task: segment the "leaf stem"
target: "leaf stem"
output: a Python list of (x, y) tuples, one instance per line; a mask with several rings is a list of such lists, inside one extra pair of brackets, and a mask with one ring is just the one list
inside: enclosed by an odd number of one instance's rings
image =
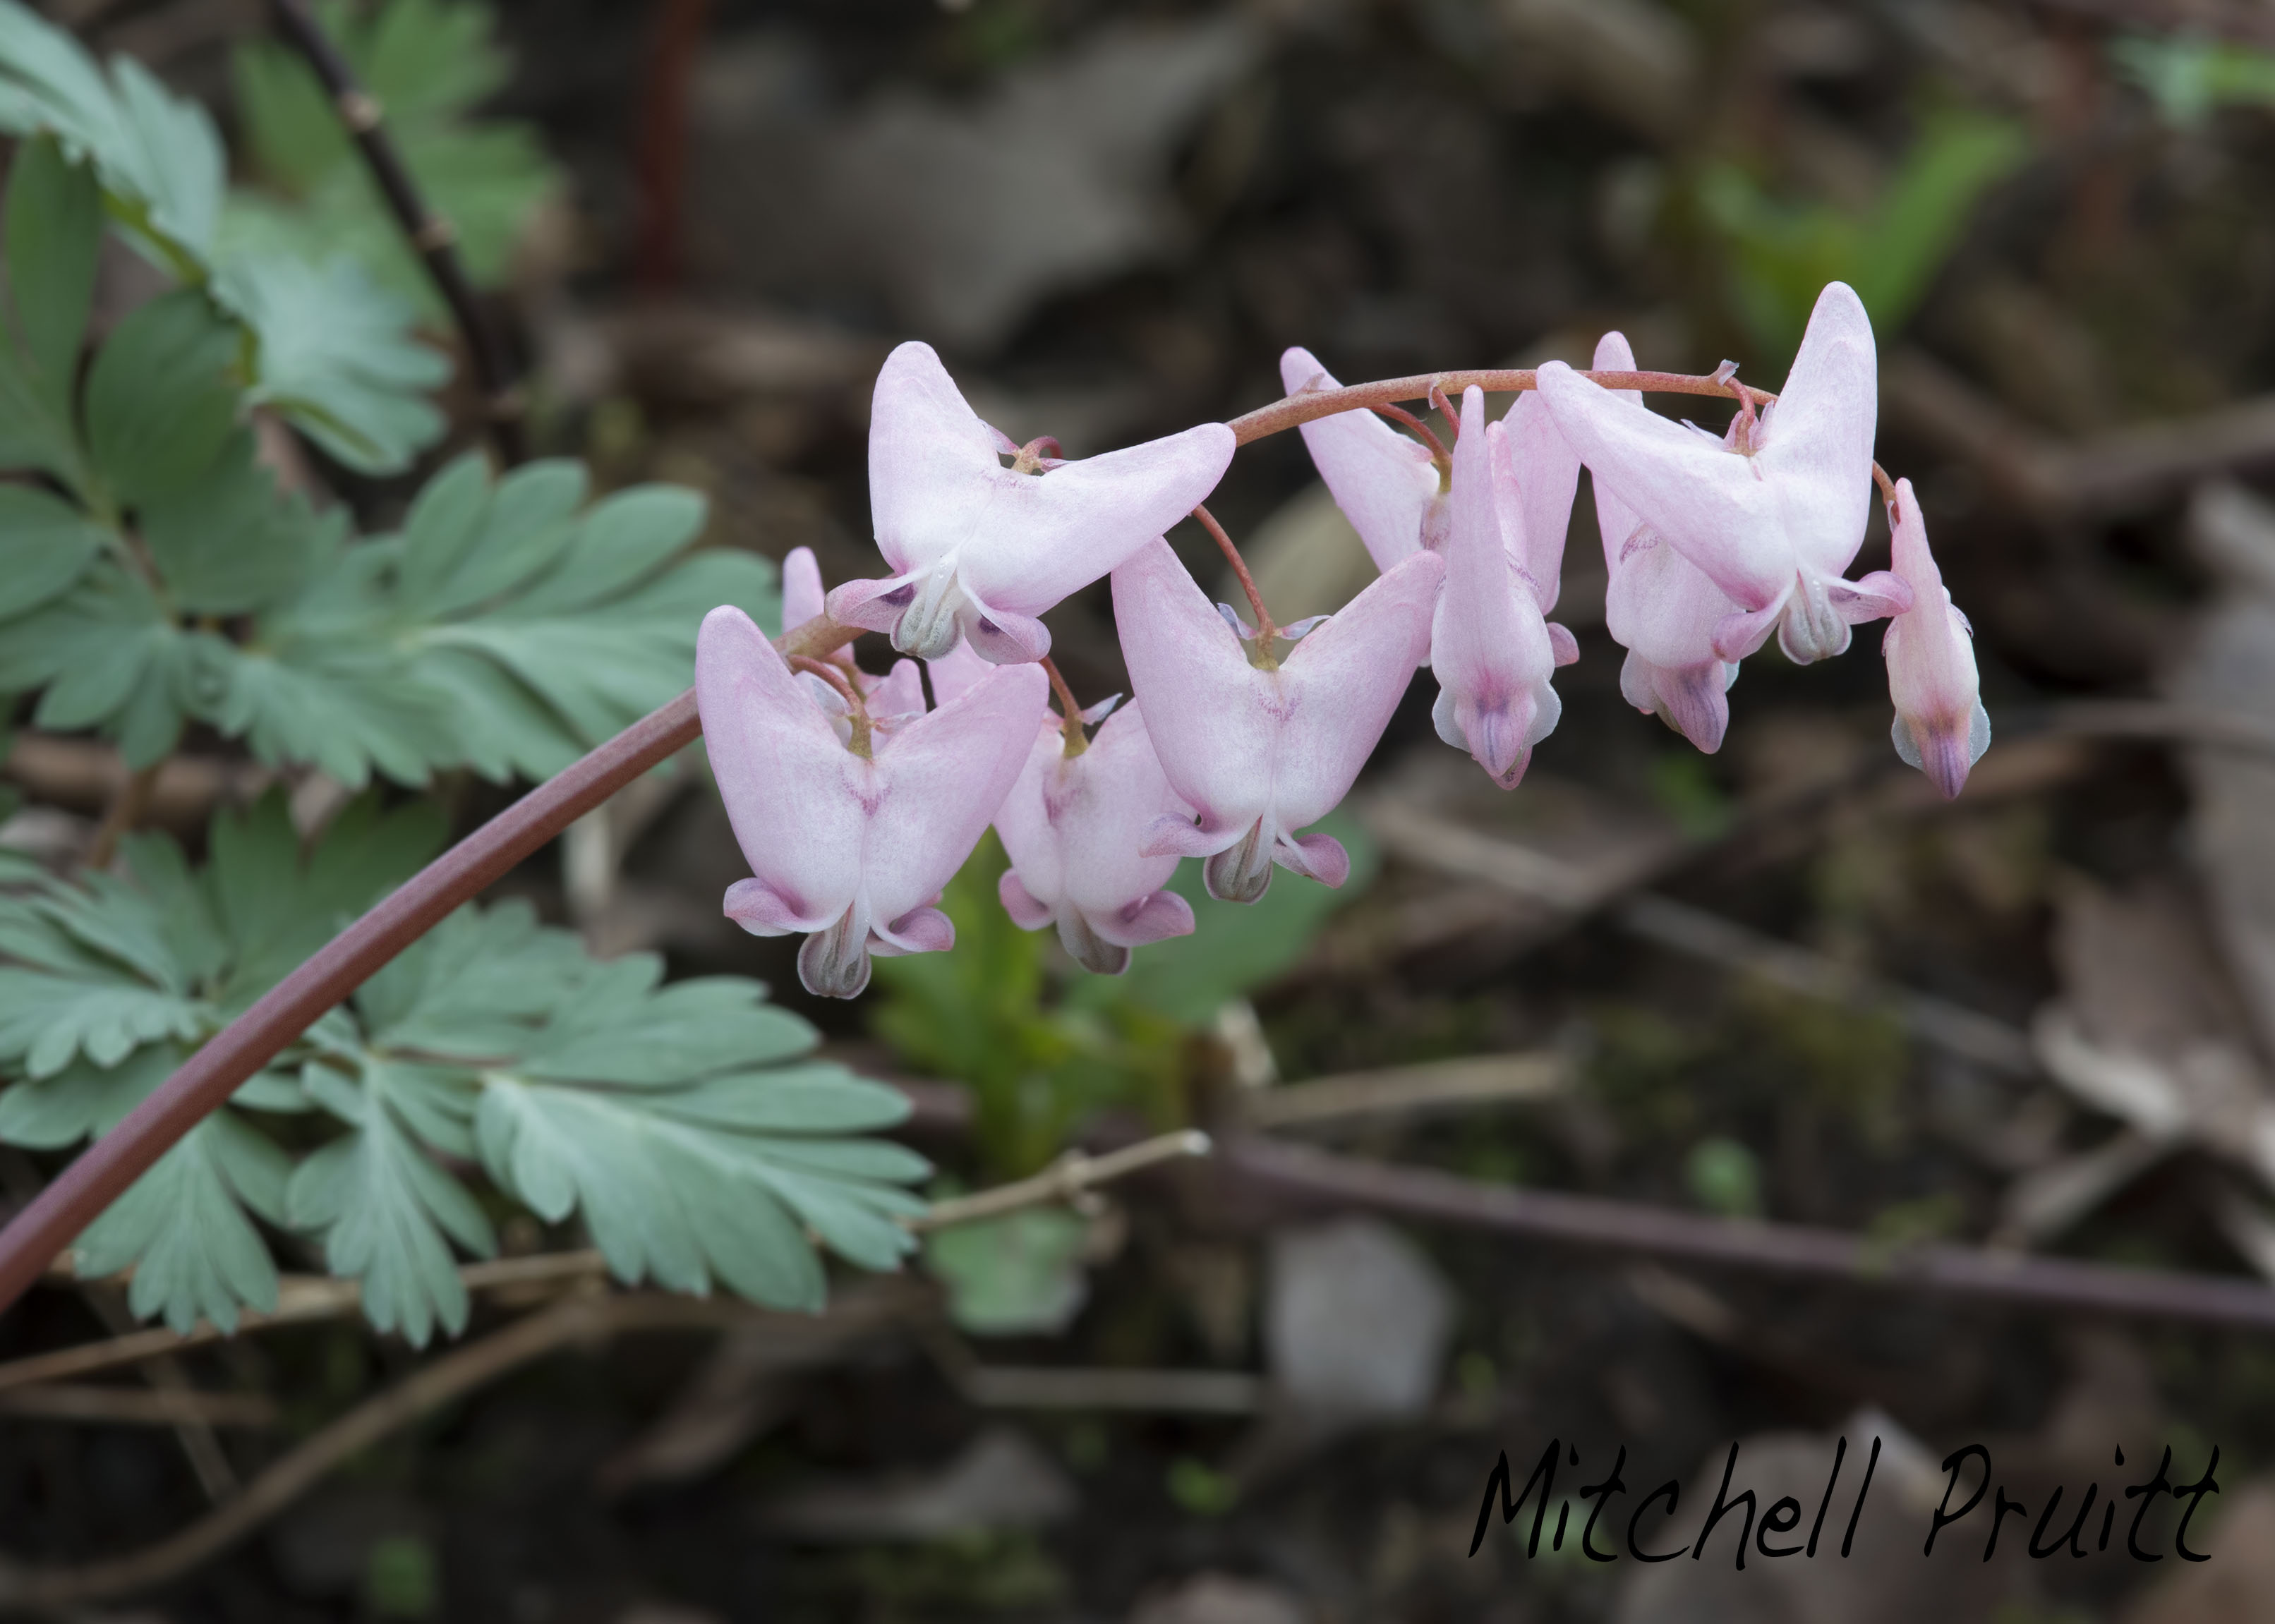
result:
[(1069, 684), (1054, 661), (1047, 655), (1039, 662), (1048, 677), (1058, 701), (1061, 712), (1065, 756), (1070, 758), (1082, 754), (1088, 747), (1083, 727), (1082, 711)]
[(1371, 408), (1379, 415), (1405, 426), (1424, 442), (1441, 472), (1450, 467), (1451, 458), (1449, 450), (1424, 419), (1401, 407), (1387, 404), (1379, 404)]
[(450, 220), (429, 208), (386, 127), (382, 105), (362, 87), (344, 57), (318, 22), (306, 0), (270, 0), (278, 29), (305, 59), (329, 96), (404, 235), (429, 273), (457, 327), (498, 456), (509, 467), (525, 460), (525, 397), (517, 385), (509, 353), (467, 276), (457, 246), (457, 230)]

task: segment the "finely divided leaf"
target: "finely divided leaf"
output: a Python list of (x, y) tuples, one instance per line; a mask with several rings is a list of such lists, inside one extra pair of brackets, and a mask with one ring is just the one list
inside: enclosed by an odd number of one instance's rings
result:
[(215, 285), (217, 298), (243, 319), (256, 338), (255, 380), (246, 398), (276, 411), (347, 467), (372, 474), (399, 472), (445, 427), (443, 417), (425, 397), (450, 377), (450, 360), (412, 336), (413, 310), (399, 298), (380, 288), (354, 260), (336, 256), (322, 261), (287, 255), (239, 257), (224, 266)]
[[(527, 222), (560, 182), (533, 128), (519, 124), (465, 122), (473, 107), (504, 83), (510, 65), (492, 43), (493, 20), (488, 7), (440, 0), (393, 0), (359, 14), (346, 6), (324, 9), (323, 23), (363, 83), (387, 110), (389, 133), (430, 207), (453, 223), (467, 272), (479, 287), (501, 284)], [(301, 58), (274, 41), (255, 40), (238, 47), (234, 64), (238, 112), (261, 191), (240, 190), (231, 197), (223, 232), (232, 246), (244, 252), (347, 253), (435, 321), (444, 313), (430, 277), (412, 253), (346, 137), (336, 113)]]
[(288, 1162), (282, 1150), (224, 1109), (198, 1125), (84, 1232), (74, 1246), (76, 1270), (85, 1279), (134, 1269), (128, 1302), (138, 1317), (161, 1315), (176, 1332), (188, 1333), (202, 1317), (226, 1332), (236, 1329), (240, 1305), (271, 1312), (276, 1303), (277, 1277), (267, 1245), (245, 1212), (246, 1208), (274, 1223), (283, 1221)]
[(420, 1149), (382, 1099), (368, 1101), (361, 1127), (312, 1154), (291, 1176), (286, 1197), (286, 1212), (292, 1226), (324, 1232), (327, 1262), (335, 1273), (361, 1279), (365, 1312), (377, 1329), (399, 1332), (417, 1347), (427, 1343), (437, 1321), (453, 1335), (464, 1330), (470, 1303), (448, 1241), (484, 1257), (495, 1254), (495, 1235), (471, 1195)]

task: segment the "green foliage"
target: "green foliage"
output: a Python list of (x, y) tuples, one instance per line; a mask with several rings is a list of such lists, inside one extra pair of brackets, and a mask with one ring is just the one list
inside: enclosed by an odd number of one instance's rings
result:
[[(220, 230), (226, 185), (225, 157), (212, 120), (197, 103), (175, 96), (139, 64), (122, 57), (105, 72), (72, 38), (13, 0), (0, 0), (0, 129), (50, 155), (11, 184), (9, 272), (23, 337), (0, 358), (0, 373), (19, 366), (26, 378), (0, 378), (0, 444), (24, 430), (13, 405), (24, 396), (42, 407), (43, 431), (19, 465), (51, 468), (57, 435), (68, 429), (68, 373), (83, 330), (94, 261), (91, 244), (105, 214), (140, 251), (204, 298), (235, 340), (231, 371), (250, 404), (266, 404), (351, 467), (371, 473), (398, 472), (442, 432), (442, 418), (423, 397), (449, 376), (448, 361), (412, 337), (412, 303), (381, 287), (356, 261), (353, 241), (312, 235), (301, 242), (229, 242)], [(102, 208), (87, 207), (83, 183), (58, 183), (54, 170), (62, 162), (89, 167)], [(17, 242), (18, 217), (53, 223)]]
[[(807, 1059), (815, 1034), (745, 979), (661, 983), (661, 963), (647, 955), (596, 963), (571, 933), (539, 925), (525, 904), (463, 910), (398, 957), (165, 1157), (80, 1239), (78, 1264), (90, 1276), (134, 1266), (133, 1306), (185, 1330), (200, 1317), (233, 1326), (240, 1305), (274, 1306), (276, 1271), (252, 1218), (321, 1235), (332, 1270), (360, 1280), (371, 1322), (417, 1342), (464, 1326), (469, 1309), (453, 1249), (487, 1256), (496, 1245), (489, 1212), (457, 1172), (479, 1159), (501, 1190), (553, 1222), (578, 1212), (620, 1278), (704, 1291), (714, 1281), (775, 1306), (819, 1307), (823, 1277), (805, 1230), (863, 1267), (892, 1268), (911, 1243), (896, 1220), (923, 1205), (902, 1188), (929, 1171), (921, 1157), (862, 1136), (906, 1114), (901, 1095)], [(442, 832), (429, 807), (382, 813), (370, 797), (353, 804), (305, 857), (278, 794), (244, 815), (217, 817), (202, 870), (165, 836), (137, 836), (127, 847), (131, 878), (45, 879), (0, 899), (0, 1074), (19, 1080), (0, 1095), (0, 1140), (56, 1150), (109, 1129), (207, 1038), (427, 857)], [(344, 1130), (294, 1166), (246, 1111), (329, 1116)]]
[(1697, 200), (1704, 218), (1726, 245), (1727, 293), (1764, 361), (1780, 366), (1795, 354), (1816, 298), (1825, 283), (1838, 279), (1853, 285), (1881, 334), (1892, 335), (1909, 321), (1954, 247), (1977, 200), (2027, 158), (2028, 137), (2008, 121), (1952, 110), (1930, 117), (1871, 207), (1858, 211), (1826, 202), (1788, 203), (1771, 198), (1745, 170), (1726, 162), (1710, 163), (1698, 178)]
[[(259, 167), (295, 200), (223, 212), (224, 161), (210, 119), (128, 61), (108, 69), (14, 0), (0, 0), (0, 132), (18, 136), (0, 244), (0, 472), (38, 477), (0, 482), (0, 698), (36, 694), (36, 726), (103, 732), (137, 769), (161, 763), (194, 721), (278, 767), (419, 785), (439, 768), (546, 777), (688, 685), (700, 616), (722, 601), (774, 617), (772, 566), (748, 553), (691, 551), (707, 516), (692, 492), (644, 487), (593, 501), (580, 465), (541, 462), (501, 478), (471, 455), (429, 480), (396, 533), (359, 540), (345, 511), (318, 513), (256, 462), (252, 413), (273, 414), (354, 470), (399, 471), (442, 427), (427, 397), (449, 366), (409, 335), (424, 281), (375, 206), (336, 118), (299, 65), (261, 46), (242, 64)], [(306, 1233), (337, 1273), (359, 1280), (370, 1321), (419, 1342), (467, 1321), (457, 1257), (495, 1251), (496, 1212), (517, 1200), (551, 1222), (580, 1221), (620, 1277), (813, 1309), (824, 1294), (816, 1241), (863, 1267), (896, 1266), (924, 1160), (864, 1136), (906, 1114), (900, 1095), (810, 1060), (814, 1033), (740, 978), (665, 984), (652, 956), (595, 963), (572, 936), (515, 905), (462, 910), (404, 953), (161, 1159), (75, 1245), (83, 1273), (132, 1272), (132, 1304), (180, 1328), (275, 1304), (277, 1276), (261, 1225)], [(165, 836), (128, 839), (122, 872), (57, 879), (19, 852), (0, 857), (0, 1140), (57, 1152), (108, 1131), (216, 1031), (432, 854), (443, 831), (435, 810), (357, 802), (306, 852), (276, 793), (247, 813), (218, 815), (200, 867)], [(377, 11), (329, 16), (392, 112), (414, 165), (467, 230), (475, 266), (494, 272), (551, 175), (525, 132), (462, 124), (503, 75), (483, 9), (443, 0), (392, 0)], [(97, 253), (107, 222), (181, 283), (132, 310), (86, 358)]]
[[(317, 8), (320, 19), (370, 93), (386, 110), (389, 133), (430, 207), (452, 222), (469, 274), (480, 285), (496, 285), (505, 278), (514, 247), (530, 215), (561, 183), (530, 128), (515, 123), (468, 123), (468, 114), (504, 84), (511, 64), (492, 40), (494, 20), (488, 6), (450, 0), (389, 0), (380, 5), (353, 6), (335, 2)], [(247, 154), (261, 187), (232, 194), (221, 226), (223, 240), (245, 251), (314, 259), (343, 251), (434, 320), (443, 314), (430, 280), (410, 250), (319, 83), (300, 57), (279, 42), (261, 39), (238, 46), (233, 70)]]
[[(34, 719), (45, 729), (94, 728), (117, 739), (136, 767), (163, 759), (191, 719), (246, 741), (264, 762), (314, 764), (353, 789), (377, 773), (415, 785), (438, 768), (465, 765), (490, 778), (548, 776), (686, 686), (701, 614), (722, 601), (771, 613), (772, 566), (754, 555), (714, 550), (681, 558), (704, 524), (702, 500), (681, 489), (641, 487), (590, 504), (579, 465), (540, 462), (497, 480), (476, 455), (459, 459), (427, 484), (398, 535), (351, 543), (337, 516), (318, 516), (256, 465), (215, 369), (226, 338), (193, 293), (154, 300), (125, 322), (89, 369), (86, 465), (102, 482), (97, 501), (124, 516), (107, 526), (39, 492), (0, 487), (0, 558), (26, 561), (1, 586), (0, 692), (44, 689)], [(244, 617), (232, 637), (215, 628), (223, 616)]]
[(2117, 39), (2109, 47), (2111, 57), (2124, 73), (2147, 93), (2168, 124), (2182, 128), (2199, 127), (2222, 107), (2275, 107), (2275, 52), (2248, 45), (2195, 36), (2134, 36)]
[(1140, 948), (1123, 977), (1095, 977), (1063, 961), (1050, 931), (1023, 932), (997, 900), (997, 881), (1009, 862), (992, 832), (947, 888), (941, 903), (957, 929), (955, 952), (879, 960), (873, 971), (884, 995), (871, 1010), (872, 1028), (915, 1067), (971, 1084), (977, 1098), (976, 1135), (986, 1165), (994, 1176), (1019, 1177), (1047, 1164), (1083, 1116), (1107, 1104), (1138, 1104), (1158, 1119), (1175, 1117), (1186, 1031), (1207, 1021), (1226, 1002), (1284, 972), (1306, 953), (1332, 913), (1363, 892), (1379, 864), (1376, 849), (1355, 820), (1337, 814), (1318, 826), (1344, 842), (1352, 857), (1352, 876), (1340, 891), (1282, 874), (1254, 906), (1208, 899), (1196, 864), (1183, 864), (1170, 884), (1194, 906), (1196, 933)]
[(927, 1269), (948, 1286), (950, 1314), (961, 1330), (978, 1335), (1055, 1334), (1065, 1328), (1084, 1302), (1087, 1289), (1081, 1255), (1089, 1229), (1086, 1221), (1074, 1213), (1057, 1208), (1036, 1208), (937, 1230), (926, 1236), (924, 1250)]
[(1685, 1182), (1695, 1198), (1708, 1210), (1725, 1217), (1746, 1218), (1759, 1217), (1763, 1211), (1760, 1165), (1749, 1147), (1740, 1140), (1714, 1135), (1694, 1144), (1684, 1163)]

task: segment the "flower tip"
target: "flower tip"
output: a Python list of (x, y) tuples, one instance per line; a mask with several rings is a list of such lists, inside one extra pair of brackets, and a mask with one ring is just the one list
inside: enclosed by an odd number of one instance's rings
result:
[(1892, 726), (1892, 738), (1901, 759), (1923, 772), (1946, 801), (1958, 798), (1975, 763), (1985, 753), (1991, 741), (1991, 726), (1986, 709), (1977, 700), (1963, 736), (1956, 725), (1932, 725), (1916, 728), (1899, 714)]
[(855, 921), (856, 910), (850, 908), (827, 928), (809, 934), (802, 945), (797, 960), (801, 984), (814, 996), (848, 1000), (858, 997), (866, 988), (871, 978), (871, 960), (867, 931)]

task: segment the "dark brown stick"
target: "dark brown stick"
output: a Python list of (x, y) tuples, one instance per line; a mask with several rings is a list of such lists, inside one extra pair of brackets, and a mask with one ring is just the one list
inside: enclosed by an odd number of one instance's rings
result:
[[(573, 821), (699, 736), (700, 723), (692, 690), (648, 715), (527, 795), (439, 857), (315, 954), (208, 1043), (117, 1126), (72, 1164), (0, 1232), (0, 1311), (14, 1303), (84, 1228), (163, 1154), (314, 1022), (461, 904), (472, 899)], [(822, 655), (859, 635), (822, 616), (787, 634), (779, 644), (786, 654)]]
[(1364, 1208), (1604, 1250), (1641, 1254), (1779, 1274), (1983, 1299), (2005, 1303), (2275, 1331), (2275, 1290), (2255, 1280), (2123, 1267), (1951, 1244), (1885, 1247), (1854, 1234), (1795, 1225), (1724, 1219), (1566, 1193), (1480, 1183), (1432, 1169), (1403, 1167), (1344, 1157), (1253, 1136), (1220, 1137), (1215, 1163), (1247, 1191), (1269, 1191), (1322, 1205)]
[(270, 0), (279, 30), (304, 57), (331, 98), (391, 210), (437, 287), (458, 329), (498, 455), (510, 466), (525, 458), (525, 404), (508, 352), (465, 273), (457, 248), (456, 229), (448, 219), (429, 208), (386, 129), (382, 107), (359, 83), (342, 54), (315, 19), (306, 0)]
[(643, 104), (637, 168), (640, 185), (636, 282), (643, 292), (666, 292), (676, 284), (682, 271), (691, 82), (707, 22), (711, 0), (663, 0), (658, 17)]
[(100, 870), (109, 865), (124, 837), (139, 827), (147, 813), (165, 762), (160, 761), (132, 774), (113, 797), (90, 845), (85, 862), (87, 868)]

